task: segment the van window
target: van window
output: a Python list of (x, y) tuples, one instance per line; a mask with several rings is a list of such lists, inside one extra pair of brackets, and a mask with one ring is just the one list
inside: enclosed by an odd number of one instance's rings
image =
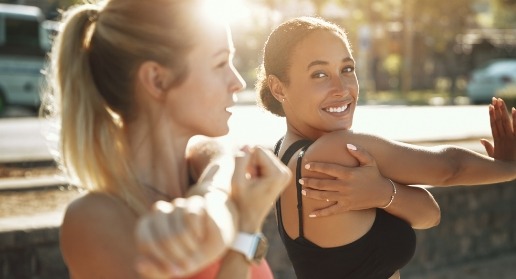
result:
[(0, 47), (0, 53), (7, 55), (41, 56), (44, 56), (44, 52), (41, 48), (39, 40), (39, 21), (16, 18), (5, 17), (5, 40)]

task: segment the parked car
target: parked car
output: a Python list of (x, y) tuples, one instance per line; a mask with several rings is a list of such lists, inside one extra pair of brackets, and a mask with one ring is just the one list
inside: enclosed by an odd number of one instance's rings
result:
[(41, 72), (45, 62), (47, 53), (51, 46), (51, 41), (52, 37), (57, 31), (58, 26), (57, 22), (50, 21), (46, 19), (43, 13), (38, 7), (21, 5), (7, 4), (0, 4), (0, 116), (4, 107), (11, 106), (21, 106), (36, 110), (40, 107), (40, 90), (43, 80), (43, 76)]
[(467, 95), (473, 104), (487, 103), (491, 102), (492, 97), (496, 96), (497, 92), (507, 87), (516, 85), (516, 59), (498, 59), (490, 61), (481, 67), (473, 70), (467, 85)]

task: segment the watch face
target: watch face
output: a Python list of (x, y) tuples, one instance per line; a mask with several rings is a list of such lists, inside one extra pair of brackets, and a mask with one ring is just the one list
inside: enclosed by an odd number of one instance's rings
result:
[(265, 236), (261, 235), (259, 238), (259, 241), (256, 250), (253, 260), (257, 262), (260, 262), (265, 256), (267, 252), (268, 248), (268, 242)]

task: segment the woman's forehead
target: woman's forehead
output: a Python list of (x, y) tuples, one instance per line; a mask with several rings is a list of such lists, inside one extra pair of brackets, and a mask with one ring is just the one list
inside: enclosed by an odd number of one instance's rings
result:
[(333, 31), (325, 30), (318, 30), (311, 33), (301, 40), (294, 48), (291, 56), (296, 58), (291, 60), (292, 64), (296, 61), (303, 62), (310, 61), (314, 59), (318, 59), (331, 60), (336, 59), (341, 60), (345, 57), (351, 57), (350, 51), (344, 39)]

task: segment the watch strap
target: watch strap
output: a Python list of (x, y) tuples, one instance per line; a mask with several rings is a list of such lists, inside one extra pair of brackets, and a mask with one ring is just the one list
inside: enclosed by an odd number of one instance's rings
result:
[(263, 250), (267, 248), (267, 242), (265, 236), (261, 233), (252, 234), (241, 232), (239, 232), (236, 236), (231, 246), (231, 249), (240, 253), (244, 255), (247, 260), (251, 262), (259, 262), (265, 255)]

